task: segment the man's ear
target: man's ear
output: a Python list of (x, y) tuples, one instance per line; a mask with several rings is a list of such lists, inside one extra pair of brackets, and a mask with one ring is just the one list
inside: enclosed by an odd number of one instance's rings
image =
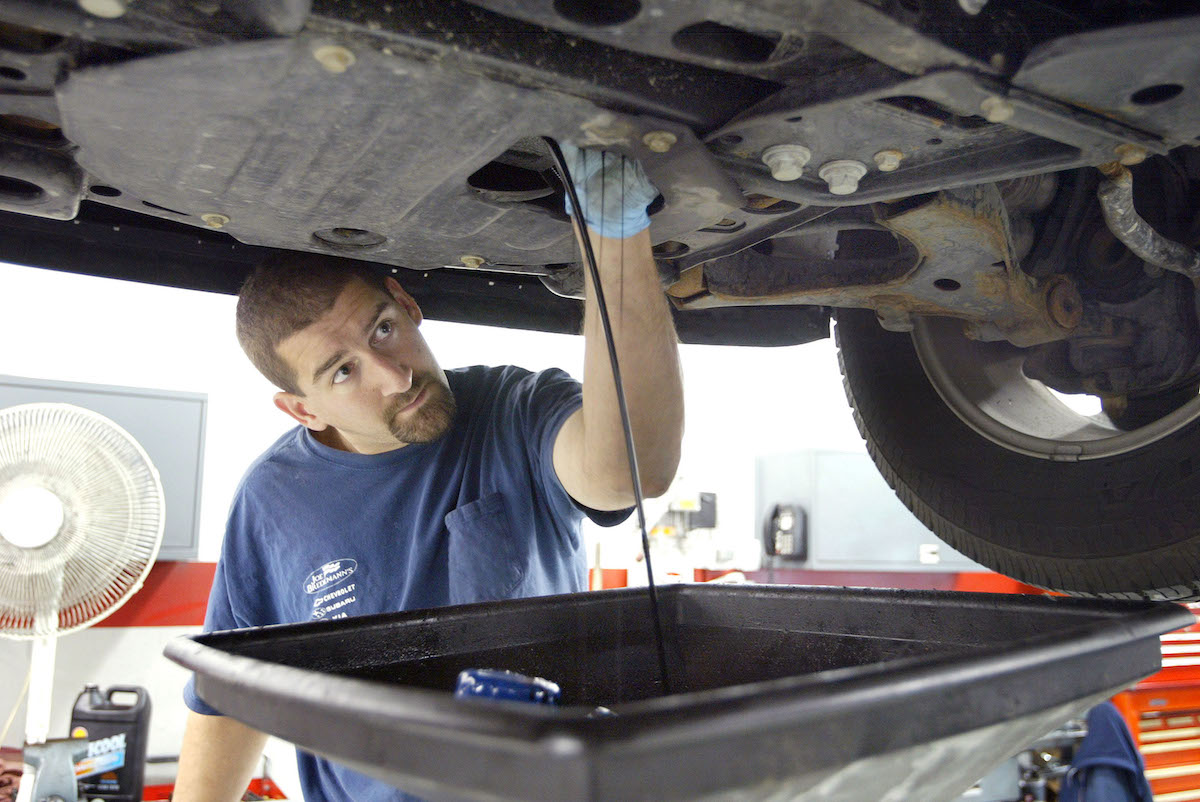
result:
[(308, 409), (302, 397), (291, 393), (280, 391), (273, 398), (275, 406), (307, 428), (313, 431), (322, 431), (328, 426)]
[(405, 310), (416, 325), (420, 325), (423, 319), (423, 315), (419, 306), (415, 300), (401, 286), (395, 279), (390, 276), (385, 279), (385, 285), (388, 291), (392, 296)]

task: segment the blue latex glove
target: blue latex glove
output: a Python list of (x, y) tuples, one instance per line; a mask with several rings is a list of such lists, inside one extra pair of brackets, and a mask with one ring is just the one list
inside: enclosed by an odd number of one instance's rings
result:
[[(618, 153), (593, 149), (581, 149), (565, 143), (560, 145), (583, 211), (583, 217), (587, 225), (602, 236), (613, 238), (628, 238), (648, 228), (650, 223), (646, 208), (659, 195), (658, 191), (650, 182), (638, 161)], [(569, 195), (566, 200), (566, 210), (569, 215), (573, 213)]]

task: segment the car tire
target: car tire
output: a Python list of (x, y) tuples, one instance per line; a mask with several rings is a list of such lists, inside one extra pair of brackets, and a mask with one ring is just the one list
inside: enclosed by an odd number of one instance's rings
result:
[(924, 368), (912, 335), (882, 330), (871, 310), (838, 311), (836, 333), (844, 385), (859, 429), (878, 468), (900, 498), (926, 526), (955, 549), (991, 569), (1035, 586), (1081, 596), (1183, 600), (1200, 598), (1200, 420), (1192, 420), (1167, 435), (1127, 452), (1073, 462), (1031, 456), (993, 442), (965, 423), (940, 394)]

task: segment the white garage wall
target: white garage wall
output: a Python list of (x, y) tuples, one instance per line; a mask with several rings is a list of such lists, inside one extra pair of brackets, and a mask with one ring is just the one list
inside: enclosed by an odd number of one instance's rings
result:
[[(200, 560), (214, 561), (218, 556), (227, 506), (244, 467), (292, 423), (270, 403), (273, 389), (245, 359), (232, 332), (235, 298), (0, 264), (0, 373), (34, 378), (207, 393), (209, 400), (200, 529)], [(863, 450), (843, 397), (831, 340), (798, 347), (772, 349), (684, 346), (687, 428), (679, 487), (717, 493), (721, 535), (736, 540), (754, 538), (754, 458), (761, 454), (808, 448)], [(171, 627), (142, 630), (99, 629), (67, 637), (60, 646), (56, 693), (56, 731), (65, 734), (67, 709), (85, 681), (140, 684), (150, 688), (155, 708), (151, 753), (176, 753), (184, 711), (177, 692), (184, 675), (161, 657), (162, 643), (180, 632)], [(442, 366), (515, 363), (533, 370), (556, 365), (581, 376), (582, 340), (578, 337), (486, 328), (429, 321), (422, 328)], [(0, 716), (7, 716), (27, 667), (27, 644), (0, 641)], [(20, 744), (24, 711), (3, 743)]]

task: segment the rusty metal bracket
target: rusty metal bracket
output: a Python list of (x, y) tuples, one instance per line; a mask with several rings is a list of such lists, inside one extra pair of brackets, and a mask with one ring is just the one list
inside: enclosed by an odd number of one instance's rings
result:
[(1061, 275), (1039, 286), (1035, 279), (1020, 270), (1013, 252), (1007, 213), (997, 187), (988, 185), (943, 191), (928, 203), (880, 221), (883, 225), (914, 244), (922, 255), (921, 263), (892, 297), (879, 293), (872, 299), (874, 307), (888, 306), (914, 313), (943, 315), (965, 319), (967, 337), (987, 341), (1005, 340), (1023, 347), (1061, 339), (1079, 323), (1082, 312), (1082, 300), (1070, 279)]
[[(820, 285), (784, 287), (754, 279), (769, 260), (783, 257), (762, 256), (763, 265), (742, 260), (717, 260), (704, 266), (706, 292), (676, 302), (683, 308), (756, 304), (803, 304), (840, 307), (863, 307), (875, 309), (886, 329), (911, 330), (913, 315), (931, 315), (962, 319), (967, 337), (988, 341), (1008, 341), (1022, 347), (1063, 339), (1081, 323), (1083, 303), (1071, 279), (1057, 275), (1041, 283), (1020, 270), (1014, 253), (1006, 208), (995, 184), (942, 191), (925, 203), (888, 214), (890, 206), (877, 206), (878, 224), (895, 235), (917, 254), (912, 268), (871, 282), (861, 281), (846, 287), (846, 276), (828, 275)], [(789, 271), (776, 269), (771, 272), (776, 277)]]

